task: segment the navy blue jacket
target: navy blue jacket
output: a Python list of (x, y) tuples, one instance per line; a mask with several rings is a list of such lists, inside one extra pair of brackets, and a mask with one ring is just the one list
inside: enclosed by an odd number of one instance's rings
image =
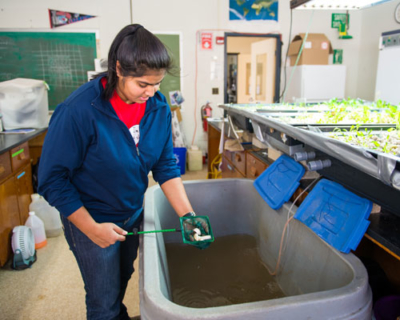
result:
[(164, 96), (158, 92), (147, 101), (145, 113), (140, 123), (140, 140), (137, 147), (126, 125), (119, 119), (110, 103), (102, 98), (103, 88), (99, 78), (85, 84), (75, 91), (62, 103), (57, 107), (51, 119), (45, 140), (39, 166), (38, 191), (51, 205), (56, 207), (63, 215), (68, 216), (84, 205), (96, 222), (121, 222), (140, 212), (143, 205), (144, 194), (148, 186), (148, 174), (151, 169), (154, 179), (161, 185), (168, 180), (181, 176), (173, 152), (171, 121), (171, 111)]

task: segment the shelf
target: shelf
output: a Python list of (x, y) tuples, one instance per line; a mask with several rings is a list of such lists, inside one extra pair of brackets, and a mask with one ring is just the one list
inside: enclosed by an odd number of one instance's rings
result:
[(17, 146), (38, 136), (43, 133), (46, 132), (47, 128), (41, 128), (29, 133), (23, 134), (1, 134), (0, 132), (0, 154), (1, 154), (8, 151)]

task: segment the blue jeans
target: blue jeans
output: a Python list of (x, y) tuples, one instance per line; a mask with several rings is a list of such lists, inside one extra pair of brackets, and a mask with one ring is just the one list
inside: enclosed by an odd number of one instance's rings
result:
[[(125, 241), (116, 243), (106, 248), (102, 248), (95, 244), (72, 223), (68, 219), (61, 215), (62, 220), (64, 227), (64, 234), (71, 250), (74, 254), (81, 272), (85, 287), (86, 295), (87, 320), (120, 320), (130, 319), (123, 301), (128, 282), (134, 270), (133, 263), (137, 256), (137, 252), (139, 244), (139, 236), (127, 236)], [(134, 227), (139, 229), (142, 218), (142, 213), (139, 218), (134, 217), (124, 222), (116, 224), (130, 233)]]

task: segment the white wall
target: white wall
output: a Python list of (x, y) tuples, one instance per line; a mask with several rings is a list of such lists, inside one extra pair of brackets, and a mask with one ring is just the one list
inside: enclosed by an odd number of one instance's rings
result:
[(379, 40), (382, 33), (387, 31), (400, 30), (400, 24), (395, 21), (394, 16), (394, 12), (396, 7), (400, 2), (400, 1), (393, 1), (374, 7), (362, 10), (361, 37), (358, 60), (358, 66), (359, 68), (357, 80), (357, 93), (359, 97), (368, 100), (374, 100), (379, 49), (378, 51)]
[(106, 57), (113, 38), (122, 27), (130, 23), (130, 9), (129, 0), (99, 0), (93, 1), (71, 0), (66, 1), (56, 0), (1, 0), (0, 5), (0, 28), (19, 29), (46, 29), (51, 30), (50, 26), (48, 9), (64, 11), (92, 15), (97, 17), (86, 20), (69, 25), (53, 29), (54, 31), (69, 30), (99, 30), (100, 41), (98, 57)]
[[(223, 70), (224, 46), (215, 44), (215, 36), (223, 36), (225, 32), (256, 33), (281, 33), (284, 44), (282, 52), (282, 61), (284, 58), (288, 42), (290, 15), (289, 0), (279, 0), (279, 9), (278, 22), (272, 21), (263, 22), (257, 21), (251, 22), (229, 21), (229, 0), (204, 0), (200, 1), (190, 0), (130, 0), (102, 0), (91, 1), (73, 0), (65, 1), (57, 0), (0, 0), (0, 28), (20, 28), (45, 29), (49, 28), (48, 8), (94, 15), (99, 17), (65, 26), (61, 29), (95, 29), (100, 31), (100, 48), (99, 57), (106, 57), (108, 49), (116, 33), (123, 27), (132, 22), (142, 24), (151, 31), (178, 32), (182, 33), (182, 74), (183, 88), (182, 93), (185, 100), (183, 107), (183, 125), (188, 144), (192, 144), (192, 138), (204, 151), (206, 147), (206, 134), (202, 132), (200, 116), (200, 107), (208, 101), (212, 104), (214, 117), (222, 115), (222, 110), (216, 106), (223, 101)], [(344, 63), (347, 67), (346, 96), (373, 99), (378, 51), (377, 44), (381, 32), (400, 28), (394, 21), (393, 16), (394, 8), (398, 1), (388, 3), (360, 11), (350, 11), (350, 27), (349, 34), (353, 36), (353, 40), (338, 40), (338, 29), (331, 29), (331, 11), (315, 11), (310, 28), (310, 32), (325, 33), (332, 42), (333, 48), (344, 50)], [(292, 38), (298, 33), (306, 31), (313, 12), (294, 10)], [(201, 30), (213, 32), (213, 50), (207, 51), (200, 50), (199, 35)], [(219, 71), (211, 79), (210, 72), (212, 67)], [(219, 88), (219, 95), (211, 95), (214, 87)]]
[[(289, 0), (279, 0), (278, 22), (274, 21), (258, 21), (246, 22), (229, 20), (229, 0), (207, 0), (199, 1), (177, 0), (163, 1), (159, 0), (133, 1), (133, 21), (141, 23), (151, 30), (182, 31), (184, 47), (183, 52), (184, 81), (185, 85), (182, 93), (185, 99), (183, 115), (184, 119), (184, 129), (188, 142), (191, 143), (194, 133), (195, 124), (194, 115), (197, 117), (197, 128), (194, 141), (204, 150), (206, 149), (206, 135), (200, 131), (199, 108), (208, 101), (213, 105), (213, 116), (222, 116), (222, 110), (215, 107), (223, 101), (223, 73), (220, 79), (210, 80), (210, 65), (213, 61), (223, 63), (224, 55), (224, 46), (217, 46), (214, 39), (212, 51), (201, 51), (199, 44), (196, 50), (196, 37), (201, 31), (212, 32), (214, 37), (223, 36), (225, 32), (256, 33), (281, 33), (284, 44), (282, 49), (282, 61), (284, 58), (288, 42), (290, 22)], [(357, 61), (361, 31), (361, 12), (357, 11), (351, 12), (351, 26), (350, 33), (354, 36), (354, 40), (338, 40), (338, 29), (331, 29), (331, 11), (315, 11), (310, 28), (310, 32), (319, 33), (325, 33), (331, 41), (334, 48), (344, 50), (344, 62), (348, 71), (346, 87), (346, 96), (356, 96), (358, 71)], [(292, 38), (298, 33), (306, 31), (312, 14), (310, 11), (304, 11), (294, 10)], [(211, 90), (214, 86), (219, 88), (220, 95), (211, 95)], [(195, 90), (196, 78), (197, 76), (197, 100), (195, 96)], [(196, 76), (196, 63), (198, 67)]]
[[(183, 46), (182, 51), (182, 79), (184, 83), (182, 94), (185, 100), (182, 112), (184, 133), (189, 146), (192, 142), (200, 146), (202, 150), (206, 150), (206, 141), (207, 135), (203, 132), (200, 119), (200, 107), (210, 100), (213, 110), (213, 116), (219, 116), (223, 113), (217, 106), (223, 99), (223, 71), (224, 45), (215, 45), (215, 35), (224, 36), (223, 32), (213, 31), (219, 28), (220, 5), (221, 1), (209, 0), (198, 1), (178, 0), (163, 1), (157, 0), (138, 1), (134, 0), (132, 9), (133, 21), (141, 24), (151, 31), (163, 30), (172, 32), (179, 30), (182, 34)], [(203, 51), (200, 48), (199, 30), (210, 30), (213, 34), (213, 50)], [(210, 78), (211, 64), (217, 67), (219, 71), (213, 79)], [(213, 87), (219, 88), (219, 95), (211, 95)], [(195, 97), (197, 92), (197, 100)]]
[[(350, 11), (350, 25), (349, 34), (353, 36), (353, 39), (339, 39), (339, 34), (337, 29), (331, 29), (331, 19), (332, 11), (317, 10), (313, 11), (299, 10), (293, 10), (293, 24), (292, 39), (296, 34), (306, 32), (310, 24), (309, 33), (324, 33), (331, 42), (333, 49), (343, 49), (343, 63), (347, 68), (345, 96), (348, 97), (354, 97), (356, 96), (358, 72), (357, 59), (359, 55), (359, 48), (361, 32), (361, 11)], [(284, 36), (284, 40), (287, 44), (287, 32)], [(335, 11), (335, 13), (346, 13), (342, 11)], [(330, 57), (330, 63), (332, 63), (332, 54)], [(286, 44), (285, 46), (284, 53), (286, 55)]]

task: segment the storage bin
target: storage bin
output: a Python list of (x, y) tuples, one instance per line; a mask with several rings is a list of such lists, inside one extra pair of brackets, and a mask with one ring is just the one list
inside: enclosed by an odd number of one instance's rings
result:
[(203, 159), (202, 152), (197, 146), (191, 146), (191, 147), (188, 151), (188, 170), (191, 171), (197, 171), (202, 170)]
[(47, 86), (44, 81), (31, 79), (17, 78), (9, 81), (0, 82), (0, 109), (3, 115), (3, 126), (5, 130), (8, 130), (22, 128), (43, 128), (48, 126), (48, 116), (49, 112), (48, 105), (48, 97)]
[(186, 148), (174, 147), (173, 149), (174, 155), (176, 159), (177, 164), (180, 169), (180, 172), (182, 175), (185, 174), (186, 166), (186, 156), (187, 150)]
[[(147, 234), (141, 236), (139, 265), (140, 271), (140, 305), (141, 319), (168, 319), (179, 320), (224, 319), (235, 320), (250, 319), (254, 320), (261, 319), (371, 319), (372, 305), (372, 297), (366, 270), (360, 260), (352, 254), (343, 254), (327, 244), (310, 229), (302, 223), (293, 219), (289, 225), (290, 229), (286, 248), (283, 253), (276, 281), (286, 296), (282, 298), (216, 307), (202, 308), (194, 308), (184, 307), (173, 302), (172, 299), (165, 243), (182, 243), (181, 235), (173, 233), (165, 234)], [(262, 261), (270, 270), (274, 270), (277, 261), (282, 231), (287, 220), (290, 203), (284, 203), (280, 209), (274, 210), (269, 207), (255, 189), (252, 180), (243, 179), (188, 181), (183, 183), (196, 214), (209, 216), (216, 242), (222, 236), (241, 234), (256, 237), (259, 255)], [(155, 186), (147, 190), (145, 201), (144, 230), (151, 230), (175, 227), (179, 222), (177, 216), (159, 187)], [(297, 210), (293, 205), (292, 214)]]

